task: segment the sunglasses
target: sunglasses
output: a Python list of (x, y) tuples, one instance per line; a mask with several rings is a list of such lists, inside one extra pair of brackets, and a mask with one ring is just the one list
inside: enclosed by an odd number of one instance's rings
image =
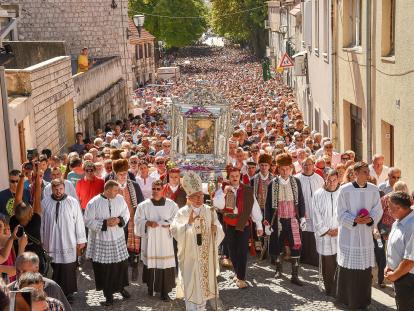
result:
[(342, 157), (341, 160), (346, 161), (350, 160), (350, 158), (348, 157)]
[(18, 180), (9, 180), (9, 183), (13, 183), (17, 184), (18, 182)]
[(92, 169), (86, 169), (85, 172), (90, 173), (94, 172), (94, 170)]
[(134, 164), (135, 165), (139, 163), (136, 161), (130, 161), (130, 164)]
[(159, 165), (166, 163), (163, 161), (157, 161), (156, 164)]
[(153, 187), (152, 190), (155, 191), (160, 191), (163, 189), (160, 187)]

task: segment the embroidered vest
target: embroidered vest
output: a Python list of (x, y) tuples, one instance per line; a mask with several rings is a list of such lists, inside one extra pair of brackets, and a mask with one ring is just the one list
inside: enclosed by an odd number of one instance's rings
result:
[[(224, 222), (229, 225), (236, 227), (236, 230), (243, 231), (245, 227), (248, 223), (251, 213), (253, 207), (254, 199), (253, 194), (254, 196), (253, 188), (247, 185), (240, 184), (238, 191), (237, 189), (236, 201), (236, 205), (238, 212), (237, 214), (234, 213), (234, 209), (230, 206), (228, 207), (226, 206), (224, 210)], [(226, 203), (228, 202), (226, 199)]]

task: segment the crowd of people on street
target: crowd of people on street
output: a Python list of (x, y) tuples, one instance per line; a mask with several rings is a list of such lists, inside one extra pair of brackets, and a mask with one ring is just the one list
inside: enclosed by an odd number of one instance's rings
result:
[[(114, 305), (114, 293), (120, 293), (125, 300), (132, 296), (127, 289), (130, 281), (137, 281), (142, 261), (142, 282), (147, 285), (149, 296), (158, 295), (164, 301), (169, 301), (172, 289), (177, 287), (176, 298), (184, 298), (186, 310), (205, 310), (207, 301), (217, 299), (219, 267), (233, 269), (235, 286), (241, 289), (249, 287), (247, 271), (249, 255), (271, 262), (277, 280), (283, 276), (285, 263), (290, 263), (291, 282), (297, 286), (307, 286), (299, 271), (302, 264), (318, 267), (326, 294), (350, 309), (362, 309), (370, 306), (373, 268), (377, 267), (375, 279), (379, 288), (394, 283), (398, 310), (411, 310), (414, 300), (414, 213), (411, 207), (413, 200), (400, 168), (384, 166), (385, 157), (379, 154), (370, 159), (360, 159), (351, 149), (340, 153), (335, 150), (335, 141), (308, 126), (295, 98), (294, 91), (276, 79), (263, 82), (260, 61), (241, 49), (198, 46), (178, 51), (175, 61), (181, 70), (181, 80), (174, 83), (144, 88), (137, 96), (141, 106), (125, 119), (107, 123), (90, 137), (76, 132), (76, 141), (67, 153), (53, 154), (50, 149), (28, 151), (27, 161), (9, 173), (9, 188), (0, 192), (0, 266), (4, 283), (0, 292), (0, 310), (9, 303), (8, 291), (23, 290), (31, 292), (34, 310), (71, 310), (71, 304), (76, 300), (78, 267), (91, 261), (96, 289), (103, 291), (106, 306)], [(225, 173), (217, 179), (214, 187), (203, 187), (201, 178), (194, 172), (181, 170), (171, 156), (171, 123), (169, 112), (171, 98), (180, 97), (197, 85), (203, 80), (226, 99), (233, 109), (236, 124), (228, 141), (228, 163)]]

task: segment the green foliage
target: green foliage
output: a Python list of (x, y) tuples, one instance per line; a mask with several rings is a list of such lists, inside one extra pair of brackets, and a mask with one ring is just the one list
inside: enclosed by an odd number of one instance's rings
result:
[(202, 0), (129, 0), (129, 6), (130, 16), (141, 13), (166, 16), (199, 17), (201, 18), (170, 18), (146, 15), (144, 27), (158, 39), (164, 41), (168, 47), (182, 47), (193, 43), (199, 39), (207, 27), (207, 10)]
[[(267, 15), (267, 8), (266, 1), (262, 0), (211, 0), (212, 8), (211, 7), (210, 22), (215, 33), (219, 35), (227, 38), (234, 42), (241, 43), (248, 43), (258, 56), (262, 56), (265, 49), (266, 33), (264, 29), (264, 21)], [(236, 14), (232, 14), (238, 12), (247, 10), (257, 8), (253, 10)]]

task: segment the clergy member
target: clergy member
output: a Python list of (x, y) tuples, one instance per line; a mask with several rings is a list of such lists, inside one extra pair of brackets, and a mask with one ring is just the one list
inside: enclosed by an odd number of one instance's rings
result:
[(82, 212), (78, 201), (74, 198), (65, 194), (64, 179), (56, 179), (51, 181), (52, 187), (52, 195), (44, 198), (41, 203), (43, 212), (41, 224), (41, 238), (45, 251), (52, 257), (53, 275), (52, 279), (60, 285), (69, 302), (73, 302), (73, 293), (77, 291), (76, 266), (77, 268), (77, 252), (85, 247), (86, 239), (85, 229)]
[(96, 290), (102, 290), (106, 299), (105, 305), (109, 306), (113, 304), (113, 294), (119, 291), (124, 298), (129, 298), (130, 294), (123, 288), (128, 285), (128, 258), (129, 256), (125, 239), (124, 228), (128, 223), (130, 215), (127, 204), (124, 199), (119, 193), (119, 183), (113, 180), (109, 180), (105, 184), (103, 193), (96, 196), (90, 200), (86, 207), (84, 218), (86, 227), (89, 229), (86, 257), (91, 259), (95, 278)]
[(377, 224), (381, 218), (383, 213), (380, 200), (380, 194), (378, 188), (374, 185), (367, 182), (369, 175), (369, 168), (367, 163), (363, 162), (357, 162), (354, 166), (354, 170), (356, 178), (354, 182), (346, 184), (340, 187), (338, 201), (338, 220), (339, 224), (338, 237), (338, 250), (337, 261), (338, 265), (337, 274), (337, 290), (336, 288), (337, 301), (344, 304), (351, 309), (365, 309), (371, 302), (371, 297), (372, 269), (375, 265), (374, 245), (372, 235), (372, 226)]
[(214, 206), (224, 211), (224, 222), (228, 225), (226, 233), (227, 240), (230, 256), (236, 276), (235, 277), (236, 285), (240, 288), (245, 288), (248, 286), (245, 280), (247, 264), (247, 258), (249, 246), (248, 243), (251, 231), (250, 219), (256, 224), (257, 236), (263, 236), (262, 214), (258, 203), (254, 195), (253, 188), (240, 182), (240, 169), (231, 166), (228, 170), (228, 177), (230, 185), (225, 186), (224, 190), (219, 189), (215, 195), (214, 200)]
[(173, 238), (170, 231), (170, 226), (178, 210), (177, 204), (173, 201), (162, 197), (163, 184), (161, 180), (155, 180), (152, 186), (152, 197), (139, 204), (135, 217), (135, 234), (141, 237), (141, 257), (144, 265), (143, 272), (143, 282), (147, 284), (148, 288), (148, 294), (153, 297), (154, 293), (160, 293), (162, 300), (166, 301), (170, 300), (168, 294), (175, 286), (175, 260), (173, 244)]
[(324, 187), (316, 191), (312, 199), (312, 220), (316, 243), (316, 247), (317, 251), (320, 256), (320, 264), (326, 295), (334, 297), (335, 295), (335, 284), (334, 277), (337, 266), (336, 262), (337, 246), (338, 225), (337, 218), (337, 201), (339, 193), (339, 176), (337, 170), (328, 170)]
[(265, 210), (265, 227), (266, 235), (269, 236), (269, 255), (276, 260), (276, 278), (281, 277), (282, 273), (282, 263), (280, 257), (281, 250), (286, 245), (290, 248), (291, 256), (292, 271), (291, 282), (299, 286), (303, 285), (298, 276), (299, 272), (299, 261), (302, 245), (300, 229), (303, 230), (306, 224), (305, 213), (305, 207), (301, 184), (298, 178), (291, 176), (292, 170), (292, 158), (288, 153), (278, 155), (276, 160), (278, 166), (279, 176), (274, 178), (268, 189)]
[(183, 186), (187, 194), (188, 204), (179, 210), (171, 226), (172, 233), (178, 244), (179, 274), (177, 288), (177, 297), (184, 297), (187, 311), (205, 310), (207, 300), (214, 298), (218, 295), (216, 278), (219, 272), (218, 267), (218, 247), (225, 236), (215, 210), (211, 207), (203, 204), (204, 195), (202, 189), (202, 182), (200, 177), (194, 172), (187, 172), (183, 179)]
[(302, 232), (302, 239), (301, 262), (315, 266), (319, 266), (318, 254), (316, 250), (316, 245), (313, 225), (312, 216), (312, 198), (316, 191), (324, 186), (324, 179), (319, 175), (314, 172), (314, 161), (310, 156), (302, 162), (302, 172), (294, 176), (300, 180), (300, 181), (305, 203), (305, 210), (306, 226)]

